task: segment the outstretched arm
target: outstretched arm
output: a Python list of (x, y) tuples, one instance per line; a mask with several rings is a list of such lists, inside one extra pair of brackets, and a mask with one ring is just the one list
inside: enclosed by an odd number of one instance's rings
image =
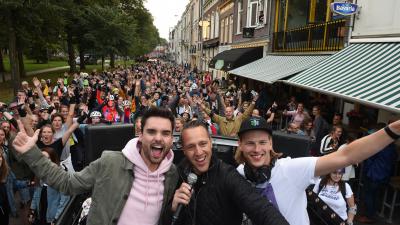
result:
[[(366, 159), (380, 151), (385, 147), (394, 141), (383, 129), (382, 129), (372, 134), (357, 140), (345, 147), (344, 151), (337, 151), (322, 157), (318, 158), (316, 165), (315, 172), (315, 176), (319, 176), (327, 174), (335, 170), (351, 165), (356, 164)], [(400, 134), (400, 120), (399, 120), (388, 125), (389, 129), (393, 132), (398, 135)]]
[(66, 143), (67, 142), (71, 135), (75, 130), (75, 129), (79, 127), (79, 123), (75, 122), (70, 126), (69, 126), (67, 131), (66, 131), (62, 137), (62, 143), (64, 147)]

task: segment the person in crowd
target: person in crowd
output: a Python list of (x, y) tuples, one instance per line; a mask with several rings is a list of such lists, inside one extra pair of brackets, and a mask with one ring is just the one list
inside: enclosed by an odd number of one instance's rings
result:
[(317, 194), (319, 198), (323, 201), (344, 221), (346, 221), (346, 224), (351, 225), (353, 224), (354, 217), (357, 212), (357, 207), (355, 203), (354, 196), (350, 185), (342, 180), (342, 177), (344, 173), (344, 169), (339, 169), (329, 174), (324, 176), (317, 181), (312, 191)]
[(305, 133), (298, 127), (296, 123), (292, 122), (291, 121), (288, 125), (288, 126), (285, 131), (287, 132), (285, 133), (292, 134), (301, 135), (305, 135)]
[(184, 121), (183, 118), (178, 117), (178, 118), (175, 119), (175, 127), (174, 132), (180, 133), (181, 132), (184, 125)]
[(326, 121), (321, 115), (321, 110), (320, 106), (314, 106), (312, 110), (312, 113), (314, 117), (313, 124), (313, 129), (315, 136), (315, 142), (313, 143), (312, 150), (312, 155), (319, 155), (322, 138), (329, 133), (329, 125)]
[[(30, 208), (30, 213), (28, 217), (30, 222), (39, 225), (46, 225), (55, 224), (55, 222), (59, 217), (67, 204), (69, 199), (69, 197), (57, 191), (50, 187), (45, 183), (39, 180), (36, 184)], [(41, 151), (44, 156), (50, 160), (50, 161), (60, 167), (59, 155), (50, 147), (44, 147)]]
[(258, 109), (253, 109), (251, 116), (254, 117), (260, 117), (260, 113)]
[(102, 115), (101, 112), (97, 111), (92, 111), (90, 114), (90, 120), (92, 125), (100, 124), (101, 122)]
[(58, 156), (58, 160), (60, 160), (64, 147), (66, 143), (69, 139), (75, 129), (78, 128), (79, 124), (78, 122), (74, 122), (69, 128), (63, 135), (61, 138), (54, 138), (55, 130), (52, 126), (51, 124), (47, 124), (41, 127), (39, 134), (39, 138), (36, 144), (40, 149), (47, 148), (52, 148)]
[[(237, 169), (242, 175), (258, 189), (275, 205), (290, 224), (310, 224), (306, 208), (307, 206), (305, 189), (311, 184), (315, 182), (316, 177), (328, 174), (332, 171), (354, 164), (358, 163), (379, 152), (384, 148), (400, 137), (400, 120), (390, 124), (384, 129), (382, 129), (370, 135), (357, 140), (346, 146), (343, 151), (337, 151), (321, 157), (286, 158), (278, 159), (282, 155), (273, 150), (272, 136), (272, 132), (269, 128), (265, 119), (252, 117), (244, 121), (239, 132), (239, 146), (235, 154), (236, 161), (240, 164)], [(394, 158), (386, 159), (392, 161)]]
[[(171, 211), (166, 213), (169, 215), (177, 210), (178, 204), (183, 204), (184, 206), (175, 224), (222, 225), (239, 225), (242, 221), (242, 213), (244, 212), (257, 224), (288, 224), (279, 212), (264, 198), (260, 198), (260, 194), (234, 170), (235, 169), (218, 159), (212, 153), (212, 147), (211, 138), (205, 123), (194, 121), (186, 124), (181, 134), (182, 147), (185, 158), (178, 166), (180, 177), (172, 202), (170, 203)], [(197, 175), (197, 181), (192, 187), (188, 184), (186, 178), (190, 172)], [(170, 224), (169, 220), (163, 224)], [(167, 219), (172, 216), (166, 216)]]
[(333, 115), (332, 122), (332, 129), (335, 126), (341, 126), (342, 128), (342, 133), (339, 139), (339, 146), (345, 144), (347, 141), (347, 137), (348, 133), (344, 127), (343, 125), (342, 118), (342, 114), (338, 113), (334, 113)]
[[(342, 180), (350, 183), (351, 184), (352, 184), (351, 179), (352, 179), (356, 177), (355, 171), (355, 167), (354, 165), (350, 165), (344, 168), (344, 170), (345, 170), (343, 175), (342, 176)], [(338, 151), (341, 151), (347, 148), (345, 147), (350, 144), (352, 142), (356, 140), (356, 139), (355, 135), (351, 134), (349, 134), (346, 139), (346, 143), (339, 146)]]
[(304, 104), (302, 103), (298, 103), (297, 108), (296, 110), (292, 111), (286, 111), (286, 109), (283, 113), (283, 115), (288, 116), (286, 115), (291, 116), (291, 122), (295, 123), (299, 128), (305, 119), (306, 120), (310, 118), (309, 114), (305, 111), (304, 110)]
[(173, 159), (173, 153), (171, 149), (173, 138), (172, 133), (174, 125), (174, 118), (171, 111), (165, 109), (151, 108), (143, 114), (141, 126), (142, 134), (128, 142), (123, 151), (104, 151), (102, 156), (78, 173), (68, 173), (59, 167), (54, 167), (52, 162), (47, 159), (35, 145), (38, 138), (39, 130), (31, 137), (27, 135), (25, 129), (19, 120), (18, 124), (20, 129), (13, 143), (14, 148), (20, 153), (22, 158), (32, 169), (37, 177), (56, 190), (71, 195), (92, 191), (92, 199), (99, 204), (92, 204), (87, 220), (87, 224), (157, 224), (161, 222), (160, 213), (167, 210), (167, 202), (172, 201), (173, 189), (177, 183), (178, 175), (175, 167), (172, 163)]
[[(381, 145), (380, 148), (381, 151), (375, 153), (374, 155), (363, 162), (363, 182), (364, 188), (362, 196), (361, 194), (361, 199), (365, 206), (366, 210), (361, 216), (357, 218), (358, 221), (364, 223), (372, 223), (376, 222), (376, 208), (379, 204), (378, 198), (379, 192), (382, 188), (387, 186), (394, 171), (394, 167), (398, 157), (395, 144), (390, 142), (388, 145)], [(389, 130), (392, 126), (393, 123), (386, 127), (384, 123), (378, 123), (375, 128), (369, 131), (370, 135), (368, 136), (376, 136), (384, 130), (387, 132), (393, 132), (391, 137), (396, 137), (400, 132), (397, 132), (397, 130)], [(371, 143), (373, 145), (377, 143)], [(383, 130), (382, 127), (385, 127)], [(393, 122), (396, 124), (397, 122)]]
[[(0, 152), (0, 218), (1, 224), (8, 225), (9, 223), (9, 218), (10, 210), (9, 201), (7, 195), (7, 188), (6, 184), (8, 172), (8, 168), (6, 160), (2, 150)], [(1, 135), (1, 130), (0, 132), (0, 137)]]
[(341, 126), (337, 125), (332, 128), (332, 131), (321, 140), (320, 153), (321, 155), (325, 155), (333, 152), (338, 150), (339, 146), (339, 141), (342, 134), (343, 129)]
[(256, 94), (253, 98), (252, 102), (250, 105), (242, 115), (235, 118), (233, 115), (233, 108), (228, 106), (225, 110), (225, 117), (220, 116), (215, 113), (212, 113), (210, 109), (206, 108), (205, 105), (200, 102), (201, 109), (207, 113), (212, 119), (212, 120), (219, 125), (221, 135), (228, 136), (236, 136), (238, 131), (239, 131), (241, 122), (249, 117), (254, 108), (256, 100), (257, 100), (258, 96)]
[(313, 122), (310, 118), (309, 120), (305, 120), (302, 125), (301, 129), (302, 129), (306, 136), (310, 137), (311, 141), (315, 142), (315, 136), (313, 128)]

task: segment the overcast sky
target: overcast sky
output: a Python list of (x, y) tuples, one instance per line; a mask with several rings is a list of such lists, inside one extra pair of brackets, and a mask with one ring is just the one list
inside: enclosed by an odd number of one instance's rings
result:
[(145, 4), (146, 8), (150, 11), (153, 16), (155, 25), (158, 29), (160, 37), (164, 38), (168, 41), (170, 27), (174, 27), (177, 23), (185, 9), (186, 6), (189, 0), (146, 0)]

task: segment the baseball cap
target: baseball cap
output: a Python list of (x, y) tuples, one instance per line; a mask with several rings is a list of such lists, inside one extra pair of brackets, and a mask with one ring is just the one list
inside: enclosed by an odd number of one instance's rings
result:
[(269, 127), (269, 126), (267, 122), (264, 118), (260, 117), (250, 117), (241, 123), (241, 126), (239, 131), (238, 134), (240, 136), (244, 133), (248, 131), (257, 130), (263, 130), (272, 135), (272, 131)]

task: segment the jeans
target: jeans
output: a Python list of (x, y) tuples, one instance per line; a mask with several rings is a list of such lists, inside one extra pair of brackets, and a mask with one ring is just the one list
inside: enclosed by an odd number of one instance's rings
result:
[(387, 182), (379, 182), (373, 181), (366, 176), (365, 175), (364, 184), (364, 202), (366, 207), (366, 211), (365, 215), (369, 218), (374, 218), (376, 212), (376, 208), (379, 204), (377, 200), (378, 195), (379, 191), (386, 183)]
[(19, 190), (21, 199), (21, 202), (25, 204), (29, 202), (30, 198), (30, 194), (29, 189), (27, 185), (28, 184), (28, 180), (17, 180), (13, 172), (9, 170), (9, 172), (6, 183), (7, 195), (9, 203), (10, 209), (11, 214), (15, 216), (17, 213), (16, 204), (15, 206), (14, 189), (15, 189)]

